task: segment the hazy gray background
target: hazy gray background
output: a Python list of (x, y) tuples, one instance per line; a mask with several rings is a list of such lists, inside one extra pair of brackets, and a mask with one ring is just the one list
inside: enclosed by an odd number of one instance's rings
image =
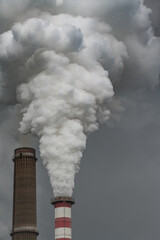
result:
[[(121, 119), (111, 128), (101, 125), (100, 130), (91, 135), (88, 139), (87, 146), (81, 162), (81, 170), (76, 176), (76, 182), (74, 194), (76, 202), (72, 209), (73, 221), (73, 240), (90, 239), (95, 240), (99, 239), (108, 240), (159, 240), (160, 234), (160, 130), (160, 111), (159, 104), (160, 100), (159, 87), (154, 90), (140, 89), (133, 91), (115, 86), (115, 93), (120, 96), (126, 111), (121, 114)], [(1, 149), (8, 148), (6, 155), (4, 154), (1, 164), (0, 179), (1, 183), (0, 202), (0, 222), (6, 223), (0, 235), (0, 240), (5, 240), (10, 237), (5, 238), (11, 229), (12, 209), (12, 193), (13, 163), (8, 157), (13, 155), (13, 148), (18, 146), (12, 139), (6, 144), (5, 137), (6, 131), (11, 132), (10, 125), (8, 128), (1, 132)], [(46, 170), (39, 159), (37, 163), (37, 189), (38, 229), (40, 233), (39, 240), (45, 240), (54, 239), (54, 210), (50, 203), (52, 192)], [(152, 20), (157, 35), (160, 35), (160, 21), (159, 17), (160, 7), (160, 2), (157, 0), (147, 0), (146, 3), (153, 9)], [(3, 124), (3, 113), (0, 120)], [(36, 147), (36, 143), (32, 144)]]

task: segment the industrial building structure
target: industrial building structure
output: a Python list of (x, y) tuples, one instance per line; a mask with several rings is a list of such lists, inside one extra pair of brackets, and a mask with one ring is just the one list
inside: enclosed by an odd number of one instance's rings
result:
[(31, 148), (19, 148), (15, 150), (13, 159), (14, 165), (14, 179), (13, 202), (13, 216), (12, 229), (11, 234), (12, 240), (36, 240), (38, 234), (37, 230), (36, 207), (36, 157), (35, 150)]
[[(36, 196), (36, 153), (33, 148), (29, 148), (23, 147), (24, 148), (19, 148), (14, 151), (14, 155), (13, 159), (14, 165), (14, 175), (13, 198), (13, 216), (12, 229), (11, 234), (12, 240), (37, 240), (38, 233), (37, 229)], [(69, 197), (57, 197), (52, 200), (52, 204), (54, 205), (55, 211), (55, 240), (72, 240), (71, 221), (71, 208), (74, 203), (73, 199)]]
[(71, 207), (74, 203), (74, 201), (72, 198), (68, 197), (57, 197), (52, 200), (52, 204), (54, 205), (55, 209), (55, 240), (70, 240), (72, 239), (71, 222)]

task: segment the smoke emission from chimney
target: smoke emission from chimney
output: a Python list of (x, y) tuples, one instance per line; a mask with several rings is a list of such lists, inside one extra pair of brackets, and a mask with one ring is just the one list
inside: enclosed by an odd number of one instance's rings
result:
[(125, 75), (125, 86), (130, 85), (134, 88), (146, 86), (154, 88), (158, 83), (160, 68), (160, 41), (154, 35), (149, 18), (150, 11), (141, 0), (131, 0), (120, 1), (114, 0), (94, 2), (90, 0), (83, 1), (77, 0), (51, 1), (34, 1), (26, 0), (23, 5), (20, 0), (15, 0), (19, 7), (15, 8), (12, 0), (5, 5), (3, 0), (0, 4), (1, 19), (7, 19), (6, 28), (1, 30), (0, 41), (0, 102), (4, 105), (21, 103), (22, 119), (20, 123), (20, 132), (25, 134), (32, 133), (39, 137), (40, 147), (40, 153), (48, 172), (55, 196), (71, 196), (73, 191), (75, 174), (79, 169), (80, 159), (85, 148), (88, 134), (98, 129), (100, 123), (106, 122), (122, 109), (114, 94), (114, 85), (120, 81), (121, 77)]

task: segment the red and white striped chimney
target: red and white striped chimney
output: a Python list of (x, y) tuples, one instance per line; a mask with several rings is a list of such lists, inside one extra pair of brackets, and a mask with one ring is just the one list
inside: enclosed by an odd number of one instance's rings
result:
[(55, 209), (55, 240), (70, 240), (72, 239), (71, 222), (71, 207), (74, 203), (74, 201), (72, 198), (68, 197), (57, 197), (52, 200), (52, 204), (54, 205)]

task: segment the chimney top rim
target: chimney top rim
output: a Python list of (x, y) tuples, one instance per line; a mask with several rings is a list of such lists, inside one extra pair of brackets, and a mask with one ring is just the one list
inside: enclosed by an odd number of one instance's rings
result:
[(19, 150), (23, 150), (22, 149), (26, 150), (28, 150), (26, 149), (35, 151), (35, 149), (30, 147), (21, 147), (17, 148), (14, 150), (15, 152)]
[(52, 199), (51, 200), (51, 204), (54, 205), (55, 203), (62, 202), (67, 202), (71, 203), (71, 205), (75, 204), (75, 202), (74, 198), (65, 196), (58, 196), (60, 197), (56, 197)]

